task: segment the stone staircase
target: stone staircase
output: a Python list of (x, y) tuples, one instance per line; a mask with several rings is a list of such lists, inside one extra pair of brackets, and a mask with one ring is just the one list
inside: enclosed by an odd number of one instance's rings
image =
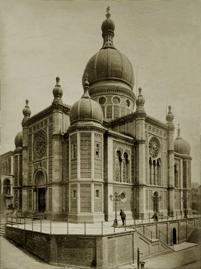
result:
[(5, 232), (6, 221), (3, 219), (1, 219), (0, 222), (0, 236), (4, 236)]

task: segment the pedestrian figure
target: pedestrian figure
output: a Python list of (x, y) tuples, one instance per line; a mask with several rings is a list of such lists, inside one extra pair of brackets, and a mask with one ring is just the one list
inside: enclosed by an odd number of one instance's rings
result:
[(120, 210), (120, 214), (123, 226), (124, 226), (126, 218), (126, 214), (125, 213), (121, 208)]

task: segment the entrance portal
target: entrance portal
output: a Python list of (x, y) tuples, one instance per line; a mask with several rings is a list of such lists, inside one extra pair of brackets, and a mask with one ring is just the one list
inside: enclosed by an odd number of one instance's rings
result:
[(41, 213), (45, 212), (46, 208), (46, 179), (45, 175), (43, 171), (39, 170), (36, 174), (35, 178), (36, 186), (36, 207), (37, 211)]
[(176, 228), (173, 228), (173, 244), (176, 244), (177, 243), (176, 232)]
[(40, 212), (44, 212), (46, 208), (46, 198), (45, 196), (46, 192), (45, 188), (38, 188), (38, 211)]

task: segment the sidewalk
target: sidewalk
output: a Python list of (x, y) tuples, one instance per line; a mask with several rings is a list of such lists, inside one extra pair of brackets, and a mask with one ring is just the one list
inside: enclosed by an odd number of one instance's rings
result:
[[(162, 255), (149, 258), (144, 260), (146, 262), (145, 265), (145, 269), (168, 269), (179, 268), (183, 268), (184, 265), (191, 264), (195, 263), (195, 262), (200, 260), (200, 250), (201, 250), (200, 246), (195, 246), (189, 248), (178, 251), (179, 252), (170, 253)], [(137, 268), (137, 264), (133, 264), (135, 265), (130, 265), (119, 267), (119, 269), (132, 269)]]

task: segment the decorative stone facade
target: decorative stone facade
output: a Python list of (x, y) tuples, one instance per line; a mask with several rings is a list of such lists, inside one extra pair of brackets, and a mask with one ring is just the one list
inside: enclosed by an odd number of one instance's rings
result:
[(56, 77), (56, 84), (53, 90), (54, 99), (50, 106), (32, 117), (27, 100), (23, 110), (22, 133), (16, 136), (16, 149), (14, 153), (14, 179), (15, 207), (25, 215), (40, 215), (46, 218), (63, 219), (67, 218), (73, 222), (93, 222), (113, 220), (115, 213), (115, 203), (114, 198), (117, 193), (121, 199), (117, 204), (117, 210), (123, 209), (126, 213), (128, 218), (147, 218), (155, 214), (163, 216), (179, 214), (186, 216), (191, 213), (190, 191), (191, 187), (191, 161), (189, 144), (179, 136), (174, 140), (175, 127), (173, 121), (174, 117), (170, 106), (166, 118), (166, 122), (162, 123), (146, 114), (145, 109), (145, 101), (140, 88), (137, 98), (133, 92), (134, 82), (134, 74), (130, 61), (113, 46), (114, 24), (108, 12), (102, 26), (103, 46), (97, 54), (90, 59), (86, 66), (83, 76), (84, 95), (71, 107), (63, 104), (62, 97), (63, 93), (60, 83), (60, 79)]

